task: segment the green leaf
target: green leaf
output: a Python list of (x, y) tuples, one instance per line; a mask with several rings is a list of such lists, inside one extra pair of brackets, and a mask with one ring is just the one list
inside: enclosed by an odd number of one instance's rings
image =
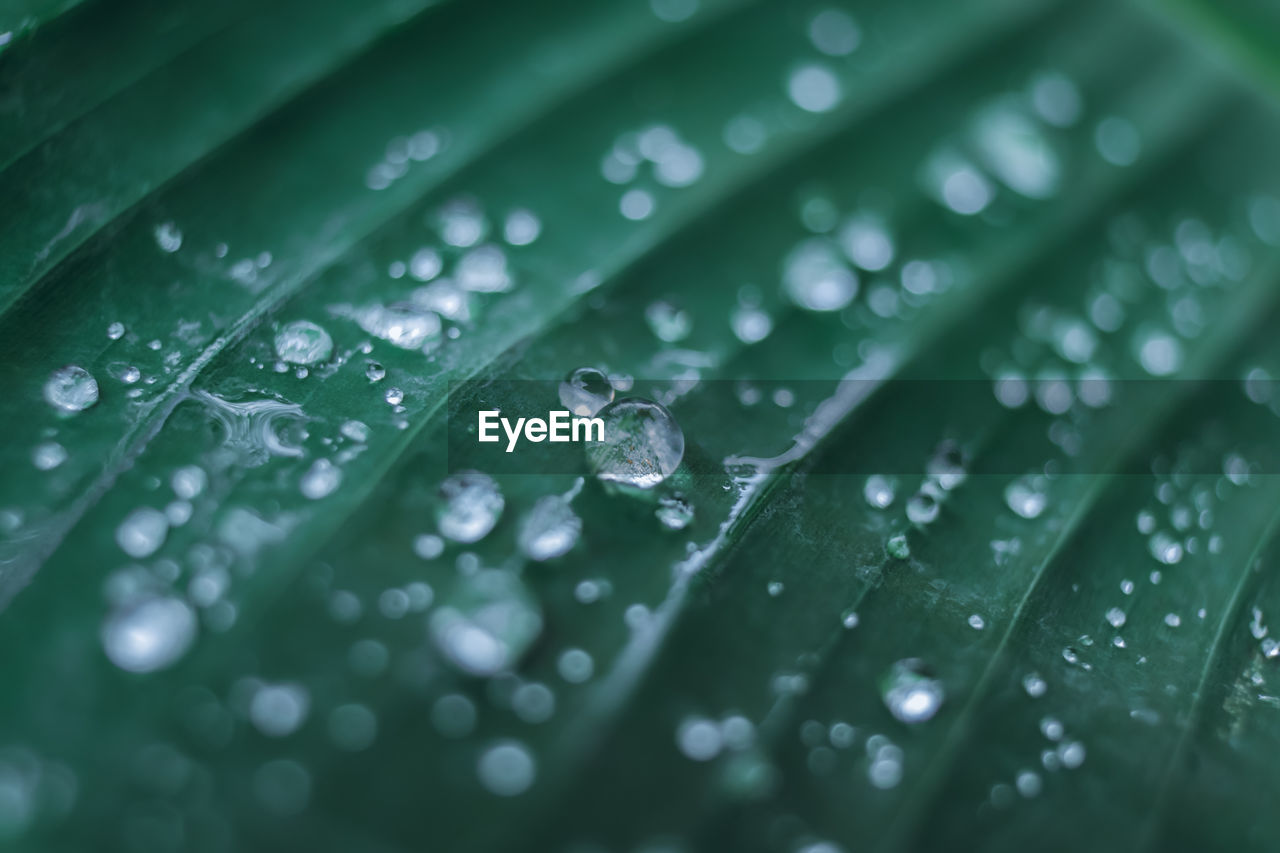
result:
[[(1269, 619), (1277, 610), (1275, 441), (1280, 213), (1276, 107), (1244, 80), (1266, 80), (1267, 7), (1143, 4), (909, 0), (826, 10), (773, 2), (517, 3), (158, 4), (86, 2), (16, 6), (0, 63), (0, 189), (10, 201), (0, 248), (0, 378), (5, 476), (0, 481), (0, 837), (29, 849), (799, 849), (1266, 848), (1278, 829), (1267, 808), (1280, 725)], [(532, 417), (560, 405), (557, 383), (579, 366), (604, 369), (617, 392), (661, 401), (683, 430), (684, 462), (655, 490), (619, 488), (594, 477), (578, 450), (527, 443), (483, 466), (502, 495), (450, 526), (441, 481), (470, 463), (479, 408)], [(49, 405), (46, 381), (68, 364), (96, 377), (97, 401), (80, 412)], [(561, 538), (530, 546), (539, 522)]]

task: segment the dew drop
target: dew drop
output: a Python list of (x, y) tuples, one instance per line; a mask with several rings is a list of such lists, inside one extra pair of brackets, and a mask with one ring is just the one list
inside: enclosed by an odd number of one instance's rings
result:
[(805, 64), (792, 71), (787, 82), (787, 92), (792, 102), (798, 107), (807, 112), (822, 113), (830, 111), (840, 102), (842, 95), (839, 79), (826, 66), (815, 64)]
[(1044, 695), (1047, 690), (1047, 682), (1036, 672), (1029, 672), (1022, 680), (1022, 684), (1025, 691), (1031, 698), (1038, 698)]
[(674, 473), (684, 455), (685, 443), (683, 433), (674, 418), (666, 408), (654, 402), (640, 398), (627, 398), (608, 404), (597, 415), (604, 420), (604, 440), (586, 444), (587, 457), (599, 480), (645, 489), (653, 488)]
[(140, 559), (151, 555), (162, 545), (168, 533), (169, 523), (165, 514), (159, 510), (149, 507), (140, 507), (129, 514), (116, 529), (115, 536), (116, 542), (125, 553), (134, 558)]
[(904, 723), (915, 724), (929, 720), (937, 713), (943, 702), (945, 694), (942, 682), (932, 676), (930, 668), (920, 659), (911, 658), (899, 661), (893, 665), (887, 677), (882, 683), (882, 697), (885, 705), (893, 716)]
[(333, 350), (333, 340), (325, 329), (314, 323), (306, 320), (296, 320), (283, 325), (277, 333), (274, 340), (275, 350), (278, 358), (287, 363), (299, 365), (310, 365), (329, 359)]
[(1020, 478), (1012, 482), (1005, 488), (1004, 495), (1006, 503), (1012, 511), (1022, 518), (1030, 520), (1039, 517), (1047, 506), (1048, 499), (1043, 487), (1042, 478), (1028, 475)]
[(885, 476), (876, 474), (869, 476), (865, 483), (863, 493), (868, 505), (876, 509), (885, 509), (892, 504), (896, 496), (894, 484)]
[(63, 464), (68, 457), (67, 451), (60, 443), (50, 441), (39, 444), (32, 450), (32, 463), (38, 470), (45, 471), (53, 470)]
[(614, 399), (615, 389), (607, 376), (598, 369), (590, 367), (581, 367), (573, 371), (560, 384), (558, 389), (560, 402), (573, 416), (591, 417)]
[(154, 236), (157, 244), (161, 250), (167, 253), (177, 252), (181, 248), (183, 241), (183, 233), (173, 222), (165, 222), (155, 227)]
[(702, 717), (686, 717), (679, 725), (676, 732), (676, 742), (681, 752), (691, 760), (703, 762), (713, 759), (720, 753), (723, 747), (723, 737), (720, 727), (712, 720)]
[(429, 621), (430, 636), (441, 654), (458, 669), (471, 675), (489, 677), (509, 669), (517, 663), (541, 633), (543, 621), (539, 607), (518, 577), (507, 571), (488, 569), (463, 579), (452, 593), (438, 604)]
[(816, 238), (801, 243), (787, 255), (783, 265), (783, 283), (789, 296), (796, 305), (807, 310), (823, 312), (837, 311), (846, 307), (856, 296), (858, 289), (858, 279), (855, 273), (847, 267), (832, 244), (825, 240)]
[(667, 300), (658, 300), (648, 305), (645, 310), (645, 318), (654, 335), (664, 342), (674, 343), (685, 339), (692, 332), (692, 318), (688, 311)]
[(57, 410), (70, 413), (82, 411), (94, 405), (99, 400), (99, 388), (96, 379), (84, 368), (74, 365), (67, 365), (54, 371), (45, 383), (43, 389), (44, 399)]
[(536, 762), (527, 747), (515, 740), (501, 740), (489, 747), (481, 754), (477, 767), (478, 777), (486, 789), (497, 796), (510, 797), (522, 794), (532, 786), (536, 776)]
[(317, 459), (308, 469), (301, 478), (300, 485), (300, 490), (303, 496), (311, 500), (316, 500), (326, 497), (334, 492), (341, 484), (343, 475), (342, 470), (327, 459)]
[(118, 667), (126, 671), (144, 673), (163, 669), (173, 664), (185, 654), (194, 640), (196, 632), (195, 612), (184, 602), (175, 598), (149, 598), (126, 606), (112, 613), (108, 618), (102, 630), (102, 644), (107, 657)]
[(582, 528), (582, 522), (563, 497), (553, 495), (540, 498), (523, 521), (517, 538), (520, 549), (528, 558), (537, 561), (545, 561), (559, 557), (569, 552), (578, 541)]
[(124, 336), (126, 330), (124, 324), (118, 321), (110, 323), (107, 329), (107, 335), (110, 340), (117, 340)]
[(924, 491), (919, 491), (908, 500), (906, 507), (906, 513), (908, 520), (915, 524), (929, 524), (936, 520), (940, 512), (940, 505), (934, 496)]
[(693, 507), (681, 497), (673, 496), (660, 499), (659, 506), (655, 511), (655, 515), (664, 528), (671, 530), (680, 530), (684, 528), (693, 520), (694, 512)]
[(249, 705), (249, 718), (255, 728), (265, 736), (277, 738), (288, 736), (298, 729), (306, 719), (310, 706), (310, 695), (304, 687), (298, 684), (267, 684), (259, 687), (254, 693)]
[(462, 471), (447, 478), (441, 485), (438, 493), (442, 503), (437, 513), (437, 522), (440, 533), (453, 541), (464, 543), (477, 542), (486, 536), (497, 523), (505, 506), (505, 502), (497, 483), (492, 477), (478, 471)]
[(894, 559), (901, 560), (907, 560), (910, 556), (910, 549), (908, 540), (905, 534), (897, 534), (889, 539), (886, 544), (886, 553)]

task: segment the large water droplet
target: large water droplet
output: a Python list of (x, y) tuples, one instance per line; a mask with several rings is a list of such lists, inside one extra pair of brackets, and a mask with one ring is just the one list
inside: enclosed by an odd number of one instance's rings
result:
[(442, 535), (457, 542), (469, 543), (478, 541), (488, 534), (496, 524), (504, 508), (505, 502), (497, 483), (492, 477), (478, 471), (462, 471), (447, 478), (440, 486), (439, 495), (443, 503), (437, 514), (438, 529)]
[(590, 367), (582, 367), (573, 371), (559, 386), (559, 400), (574, 416), (591, 417), (614, 399), (614, 387), (606, 375), (600, 370)]
[(442, 655), (456, 667), (469, 674), (487, 677), (509, 669), (520, 659), (541, 633), (542, 619), (539, 607), (517, 576), (502, 570), (484, 570), (462, 580), (450, 596), (438, 605), (430, 619), (430, 635)]
[(304, 497), (312, 500), (316, 500), (326, 497), (338, 488), (342, 480), (342, 470), (327, 459), (319, 459), (314, 462), (304, 474), (300, 482), (300, 490)]
[(282, 326), (275, 336), (274, 343), (277, 356), (280, 360), (291, 364), (310, 365), (328, 359), (333, 352), (333, 340), (325, 329), (312, 322), (304, 320), (296, 320)]
[(921, 660), (913, 658), (901, 660), (894, 664), (882, 685), (882, 697), (887, 709), (899, 720), (911, 725), (929, 720), (937, 713), (945, 697), (945, 692), (941, 681), (933, 677), (930, 668)]
[(109, 616), (102, 630), (102, 642), (105, 653), (116, 666), (131, 672), (150, 672), (169, 667), (184, 655), (194, 640), (196, 631), (196, 620), (192, 609), (184, 602), (175, 598), (151, 598), (122, 607)]
[(639, 398), (628, 398), (613, 402), (599, 411), (598, 416), (605, 420), (604, 441), (588, 443), (586, 447), (587, 458), (599, 479), (645, 489), (654, 487), (670, 476), (680, 464), (685, 448), (684, 436), (677, 422), (667, 409), (657, 403)]
[(75, 365), (68, 365), (53, 371), (43, 387), (43, 394), (46, 401), (56, 409), (66, 412), (80, 412), (92, 406), (99, 400), (99, 390), (97, 381), (86, 369)]

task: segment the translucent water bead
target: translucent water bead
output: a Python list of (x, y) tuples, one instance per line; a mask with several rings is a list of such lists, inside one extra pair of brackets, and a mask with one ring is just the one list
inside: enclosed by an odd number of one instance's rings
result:
[(670, 411), (657, 403), (640, 398), (627, 398), (610, 404), (599, 411), (598, 416), (604, 420), (604, 441), (588, 443), (586, 449), (588, 460), (599, 479), (643, 489), (653, 488), (671, 476), (679, 465), (684, 453), (685, 443), (682, 431)]

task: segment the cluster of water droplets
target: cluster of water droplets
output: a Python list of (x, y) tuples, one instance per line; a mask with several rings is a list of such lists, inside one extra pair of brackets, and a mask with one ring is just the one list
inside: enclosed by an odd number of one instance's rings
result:
[(672, 189), (685, 188), (695, 183), (702, 177), (705, 167), (704, 159), (699, 149), (684, 140), (673, 127), (663, 124), (654, 124), (635, 131), (626, 132), (617, 137), (601, 163), (601, 174), (610, 183), (628, 187), (619, 198), (619, 211), (628, 220), (641, 220), (649, 218), (657, 208), (656, 186)]

